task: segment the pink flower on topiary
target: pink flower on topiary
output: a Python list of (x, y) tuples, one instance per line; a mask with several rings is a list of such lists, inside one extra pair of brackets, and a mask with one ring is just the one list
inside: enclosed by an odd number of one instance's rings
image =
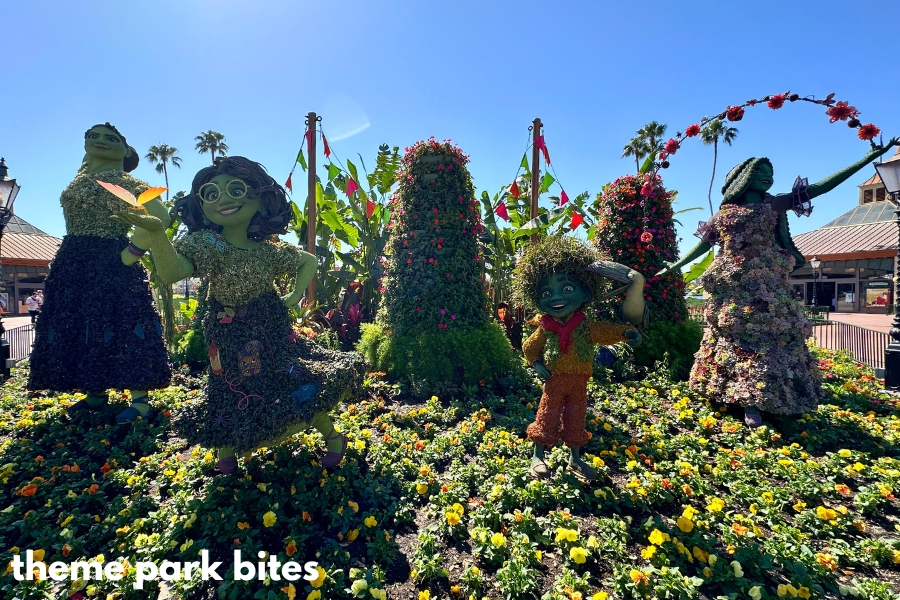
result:
[(867, 141), (871, 140), (878, 135), (881, 131), (878, 127), (871, 123), (868, 123), (860, 127), (857, 133), (858, 137), (863, 141)]
[(679, 142), (674, 139), (670, 139), (665, 143), (664, 150), (670, 155), (674, 155), (679, 147)]
[(701, 133), (701, 128), (699, 124), (693, 124), (688, 126), (684, 133), (688, 137), (693, 137)]
[(726, 118), (730, 121), (736, 122), (742, 119), (744, 115), (744, 111), (743, 107), (737, 106), (729, 106), (726, 110)]
[(767, 106), (772, 109), (780, 109), (783, 105), (786, 99), (785, 94), (777, 94), (770, 97), (769, 101), (767, 102)]
[(653, 239), (653, 235), (649, 232), (645, 231), (640, 237), (641, 242), (648, 243), (652, 241)]
[(826, 110), (826, 114), (830, 117), (830, 122), (833, 123), (839, 120), (845, 120), (849, 118), (855, 118), (859, 115), (859, 111), (854, 107), (849, 105), (848, 102), (840, 101), (834, 106), (830, 107)]
[(655, 189), (655, 186), (648, 182), (643, 185), (641, 189), (641, 195), (648, 196), (652, 195)]

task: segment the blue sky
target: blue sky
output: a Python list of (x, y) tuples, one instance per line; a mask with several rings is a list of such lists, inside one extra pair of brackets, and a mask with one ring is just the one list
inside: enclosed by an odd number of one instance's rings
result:
[[(338, 157), (355, 161), (359, 152), (370, 165), (381, 142), (402, 147), (430, 136), (453, 139), (470, 157), (475, 188), (493, 193), (512, 181), (528, 139), (528, 125), (540, 116), (554, 167), (570, 198), (585, 190), (595, 195), (607, 181), (634, 171), (633, 160), (620, 158), (622, 146), (650, 119), (668, 124), (671, 134), (731, 104), (788, 90), (820, 98), (831, 92), (860, 109), (862, 122), (875, 122), (887, 136), (900, 135), (900, 67), (896, 42), (900, 5), (896, 2), (771, 1), (739, 2), (474, 1), (428, 2), (417, 0), (314, 2), (304, 0), (178, 0), (133, 1), (5, 0), (0, 11), (3, 24), (3, 90), (0, 153), (22, 186), (15, 213), (55, 236), (65, 234), (58, 198), (81, 162), (84, 130), (98, 122), (111, 121), (143, 155), (152, 144), (165, 143), (178, 148), (183, 167), (169, 172), (172, 191), (188, 187), (194, 173), (210, 160), (194, 151), (194, 137), (208, 128), (224, 133), (232, 155), (243, 155), (262, 163), (283, 183), (301, 145), (306, 112), (316, 111)], [(798, 102), (776, 111), (760, 106), (748, 109), (733, 147), (721, 147), (713, 202), (728, 168), (750, 156), (768, 156), (775, 165), (775, 192), (788, 191), (797, 174), (817, 180), (862, 157), (869, 147), (842, 123), (830, 124), (821, 106)], [(663, 173), (667, 187), (680, 192), (676, 207), (706, 206), (713, 151), (695, 139), (687, 141)], [(856, 205), (856, 186), (874, 171), (870, 168), (819, 200), (812, 218), (790, 218), (795, 234), (816, 228)], [(685, 214), (684, 246), (693, 245), (692, 231), (707, 211)], [(162, 178), (145, 159), (134, 175), (160, 186)], [(302, 203), (304, 185), (293, 198)]]

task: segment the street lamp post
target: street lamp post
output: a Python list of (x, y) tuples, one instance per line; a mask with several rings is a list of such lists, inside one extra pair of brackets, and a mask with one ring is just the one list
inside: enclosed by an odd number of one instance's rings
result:
[[(12, 207), (20, 188), (15, 179), (10, 180), (8, 176), (8, 169), (4, 158), (0, 157), (0, 241), (2, 241), (2, 234), (12, 215)], [(10, 377), (10, 352), (9, 343), (5, 338), (5, 330), (2, 324), (2, 314), (0, 314), (0, 336), (4, 336), (0, 340), (0, 360), (2, 360), (2, 376), (4, 381)], [(2, 263), (0, 263), (0, 291), (2, 291)]]
[[(898, 299), (898, 292), (900, 292), (900, 279), (898, 275), (897, 261), (895, 261), (894, 274), (893, 278), (895, 285), (893, 300), (894, 306), (894, 319), (889, 333), (891, 340), (885, 352), (885, 388), (893, 390), (900, 390), (900, 313), (897, 309)], [(895, 207), (895, 221), (898, 227), (898, 253), (900, 253), (900, 160), (894, 159), (888, 161), (875, 164), (875, 168), (885, 187)]]
[(819, 273), (819, 268), (821, 265), (821, 261), (815, 256), (810, 260), (810, 264), (813, 269), (814, 273), (814, 282), (812, 300), (813, 314), (815, 318), (815, 310), (817, 307), (817, 284)]

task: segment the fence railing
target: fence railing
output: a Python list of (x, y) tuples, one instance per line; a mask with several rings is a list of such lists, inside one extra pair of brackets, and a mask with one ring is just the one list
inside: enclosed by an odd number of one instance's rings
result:
[(32, 323), (22, 326), (7, 330), (3, 336), (10, 345), (10, 359), (17, 360), (21, 360), (30, 356), (34, 339), (34, 326)]
[(812, 320), (829, 320), (830, 306), (820, 306), (816, 307), (808, 306), (804, 306), (803, 309), (805, 315)]
[(813, 339), (820, 347), (831, 350), (847, 350), (856, 361), (867, 365), (875, 370), (883, 370), (885, 366), (884, 361), (886, 349), (890, 341), (889, 333), (864, 328), (859, 326), (837, 321), (824, 321), (814, 320), (814, 326)]

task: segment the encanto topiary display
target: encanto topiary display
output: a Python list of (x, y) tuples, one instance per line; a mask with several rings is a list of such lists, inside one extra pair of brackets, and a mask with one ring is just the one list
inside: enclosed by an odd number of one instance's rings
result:
[(487, 381), (512, 366), (512, 350), (502, 328), (491, 319), (489, 298), (484, 283), (484, 259), (478, 239), (484, 230), (470, 175), (466, 168), (468, 158), (461, 149), (446, 142), (440, 143), (431, 138), (406, 149), (398, 176), (399, 187), (389, 204), (392, 211), (384, 277), (382, 282), (383, 300), (376, 324), (365, 326), (359, 347), (377, 370), (388, 372), (391, 377), (418, 380), (429, 389), (440, 383), (473, 384)]
[[(214, 165), (196, 173), (190, 194), (175, 205), (189, 233), (171, 244), (159, 219), (134, 212), (120, 213), (117, 218), (148, 230), (156, 264), (163, 281), (170, 283), (196, 274), (209, 277), (208, 309), (202, 320), (209, 361), (209, 378), (204, 393), (187, 404), (174, 418), (174, 426), (189, 443), (219, 448), (219, 470), (228, 474), (238, 468), (235, 453), (247, 454), (262, 445), (273, 445), (311, 425), (325, 437), (328, 451), (320, 463), (327, 468), (337, 466), (346, 451), (347, 439), (335, 430), (327, 413), (346, 395), (357, 391), (366, 369), (357, 355), (327, 350), (293, 332), (289, 309), (297, 304), (316, 271), (316, 258), (290, 244), (278, 241), (274, 234), (283, 233), (291, 215), (284, 189), (268, 175), (262, 166), (243, 157), (218, 158)], [(273, 281), (288, 274), (295, 277), (293, 291), (282, 299), (277, 295)]]
[[(650, 307), (651, 321), (682, 322), (688, 317), (684, 296), (684, 281), (680, 271), (662, 275), (656, 274), (679, 257), (672, 205), (674, 194), (663, 187), (661, 178), (657, 175), (624, 175), (605, 186), (602, 193), (597, 195), (595, 206), (598, 217), (594, 242), (599, 251), (616, 261), (647, 275), (644, 297)], [(612, 317), (621, 299), (611, 299), (600, 304), (601, 315), (605, 318)]]
[(799, 216), (811, 213), (810, 199), (830, 191), (899, 142), (895, 137), (884, 147), (873, 149), (861, 160), (817, 183), (809, 185), (798, 177), (791, 193), (773, 196), (767, 193), (773, 183), (772, 163), (767, 158), (751, 158), (734, 167), (726, 177), (720, 210), (696, 232), (702, 240), (683, 259), (670, 268), (676, 270), (709, 251), (713, 244), (719, 244), (720, 251), (699, 281), (710, 295), (704, 311), (707, 327), (691, 373), (690, 387), (708, 398), (744, 406), (747, 426), (755, 427), (762, 423), (761, 411), (782, 415), (796, 415), (814, 410), (822, 396), (821, 375), (805, 343), (812, 333), (812, 325), (803, 313), (800, 303), (791, 298), (787, 276), (806, 261), (791, 241), (786, 212), (793, 209)]
[[(117, 416), (117, 423), (129, 423), (150, 412), (146, 390), (167, 387), (171, 379), (159, 316), (153, 305), (145, 270), (138, 260), (147, 247), (146, 232), (137, 229), (130, 244), (127, 224), (112, 222), (109, 217), (115, 212), (127, 209), (128, 204), (102, 187), (98, 180), (122, 188), (122, 193), (137, 195), (148, 190), (147, 184), (127, 174), (138, 166), (138, 154), (115, 127), (107, 122), (90, 128), (84, 135), (85, 157), (81, 167), (60, 198), (66, 225), (66, 233), (45, 283), (46, 298), (41, 315), (36, 324), (36, 338), (30, 361), (29, 389), (48, 389), (61, 392), (85, 392), (88, 396), (69, 407), (69, 413), (98, 409), (108, 401), (108, 389), (131, 390), (132, 404)], [(157, 199), (151, 199), (143, 208), (168, 223), (167, 210)], [(88, 301), (85, 290), (94, 291), (114, 300), (107, 302)]]
[(535, 443), (531, 472), (537, 478), (548, 478), (549, 470), (544, 461), (545, 448), (562, 440), (570, 449), (569, 466), (588, 479), (596, 478), (596, 471), (580, 458), (579, 448), (590, 440), (590, 436), (585, 427), (587, 408), (587, 383), (593, 372), (594, 346), (627, 341), (635, 346), (641, 342), (641, 336), (632, 326), (595, 321), (586, 307), (606, 290), (604, 275), (630, 282), (623, 311), (636, 325), (645, 319), (645, 309), (642, 293), (645, 278), (625, 265), (599, 260), (599, 253), (575, 238), (551, 236), (528, 248), (515, 267), (513, 284), (514, 296), (528, 308), (542, 312), (530, 324), (537, 328), (522, 345), (525, 357), (545, 383), (535, 421), (527, 427), (528, 438)]

